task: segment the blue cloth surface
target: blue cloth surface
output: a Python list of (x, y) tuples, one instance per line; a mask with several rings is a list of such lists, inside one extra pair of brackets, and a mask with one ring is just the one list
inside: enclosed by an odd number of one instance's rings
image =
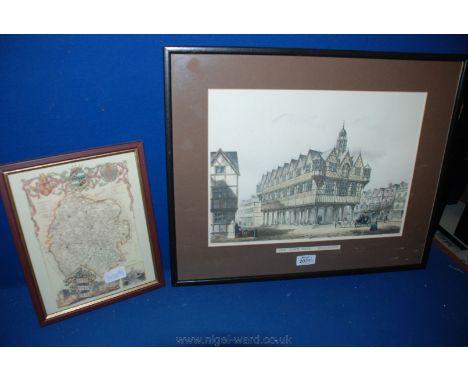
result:
[(166, 287), (41, 328), (38, 323), (26, 287), (22, 285), (0, 288), (0, 345), (23, 346), (147, 346), (221, 345), (223, 340), (226, 345), (261, 345), (280, 344), (298, 346), (455, 346), (468, 346), (468, 277), (457, 268), (450, 259), (434, 246), (425, 269), (420, 270), (276, 281), (184, 287)]
[(468, 50), (467, 36), (282, 35), (158, 35), (154, 36), (0, 36), (0, 163), (7, 163), (136, 140), (144, 140), (154, 209), (167, 284), (164, 288), (93, 311), (44, 328), (38, 326), (3, 208), (0, 207), (0, 345), (176, 345), (205, 338), (204, 343), (235, 342), (234, 337), (248, 336), (254, 341), (288, 336), (285, 344), (300, 345), (468, 345), (468, 279), (436, 248), (432, 249), (427, 268), (423, 270), (294, 280), (174, 288), (170, 286), (164, 116), (163, 46), (245, 46), (467, 54)]

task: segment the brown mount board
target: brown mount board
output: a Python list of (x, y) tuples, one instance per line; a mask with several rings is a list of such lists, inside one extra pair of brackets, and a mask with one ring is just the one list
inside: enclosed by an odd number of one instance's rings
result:
[[(446, 149), (450, 141), (451, 125), (460, 105), (459, 94), (465, 67), (465, 57), (361, 52), (313, 51), (305, 50), (233, 48), (198, 48), (172, 47), (165, 50), (167, 160), (171, 234), (172, 280), (174, 285), (312, 276), (321, 275), (416, 268), (423, 266), (434, 227), (434, 216), (440, 214), (438, 193)], [(427, 92), (427, 96), (405, 222), (401, 236), (312, 242), (308, 241), (292, 243), (213, 247), (208, 246), (208, 168), (207, 164), (208, 142), (208, 89), (275, 89), (408, 92)], [(323, 253), (317, 252), (317, 261), (312, 267), (296, 267), (296, 254), (278, 254), (275, 249), (317, 245), (340, 245), (342, 249)]]

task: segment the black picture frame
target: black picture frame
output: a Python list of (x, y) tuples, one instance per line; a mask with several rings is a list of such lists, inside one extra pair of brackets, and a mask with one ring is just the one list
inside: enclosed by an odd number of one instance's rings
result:
[[(447, 171), (447, 157), (453, 142), (454, 126), (462, 104), (462, 85), (466, 76), (467, 55), (428, 54), (388, 52), (351, 51), (298, 49), (234, 47), (164, 47), (165, 107), (166, 129), (167, 184), (169, 215), (171, 268), (172, 286), (178, 286), (268, 280), (365, 273), (418, 269), (425, 267), (433, 236), (443, 210), (446, 191), (445, 182)], [(441, 169), (428, 229), (424, 241), (422, 255), (417, 263), (382, 266), (358, 267), (360, 268), (324, 270), (299, 273), (290, 272), (270, 274), (233, 276), (205, 277), (180, 277), (180, 260), (178, 256), (178, 237), (176, 217), (176, 195), (178, 191), (175, 186), (174, 155), (173, 82), (174, 77), (172, 60), (181, 55), (190, 55), (194, 57), (211, 56), (240, 56), (297, 57), (321, 57), (326, 58), (384, 60), (391, 62), (406, 61), (429, 62), (457, 62), (461, 67), (459, 79), (454, 94), (454, 103), (449, 125), (445, 127), (448, 131), (448, 137), (440, 165)], [(243, 247), (238, 250), (243, 252)]]

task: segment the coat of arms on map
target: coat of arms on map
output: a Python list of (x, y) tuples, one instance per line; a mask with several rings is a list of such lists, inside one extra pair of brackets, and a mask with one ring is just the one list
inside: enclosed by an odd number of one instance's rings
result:
[(0, 189), (20, 257), (40, 322), (46, 324), (118, 299), (162, 286), (163, 279), (142, 143), (136, 142), (7, 165), (0, 167)]

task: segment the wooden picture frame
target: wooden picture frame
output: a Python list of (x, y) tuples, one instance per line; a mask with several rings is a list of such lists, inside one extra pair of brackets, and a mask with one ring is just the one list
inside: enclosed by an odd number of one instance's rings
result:
[(454, 122), (460, 108), (460, 90), (466, 67), (466, 56), (289, 49), (184, 47), (165, 47), (166, 138), (172, 274), (172, 285), (186, 285), (420, 268), (424, 265), (440, 210), (443, 168)]
[(142, 142), (132, 142), (0, 166), (0, 191), (30, 293), (41, 325), (48, 324), (164, 285), (164, 281)]

